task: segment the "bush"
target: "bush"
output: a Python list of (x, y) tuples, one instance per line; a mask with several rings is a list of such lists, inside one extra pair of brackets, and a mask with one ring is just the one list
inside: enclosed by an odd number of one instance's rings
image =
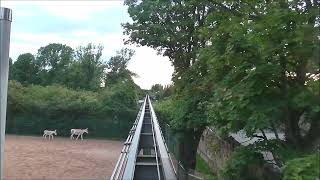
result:
[(319, 152), (315, 154), (306, 156), (302, 158), (299, 158), (293, 159), (287, 162), (284, 167), (284, 180), (315, 180), (320, 178), (320, 157)]
[(259, 173), (259, 168), (263, 166), (264, 160), (262, 154), (253, 150), (252, 148), (246, 147), (238, 147), (231, 157), (227, 162), (226, 165), (222, 171), (221, 175), (223, 180), (224, 179), (228, 180), (237, 179), (241, 179), (245, 180), (254, 179), (261, 179), (262, 177), (262, 173)]
[(213, 173), (211, 169), (205, 160), (198, 154), (197, 153), (196, 171), (197, 171), (203, 174), (208, 175), (213, 175)]
[(136, 102), (136, 93), (135, 88), (131, 86), (117, 85), (115, 87), (102, 89), (100, 92), (96, 92), (80, 90), (72, 90), (65, 87), (56, 85), (43, 87), (44, 86), (33, 85), (24, 87), (19, 83), (15, 81), (10, 81), (8, 95), (8, 111), (6, 131), (9, 133), (20, 134), (41, 134), (44, 129), (57, 129), (59, 134), (63, 136), (70, 136), (70, 128), (89, 128), (89, 136), (94, 137), (117, 138), (125, 138), (129, 131), (135, 118), (138, 108)]
[(154, 104), (154, 109), (156, 112), (158, 119), (160, 119), (164, 123), (168, 124), (171, 122), (173, 118), (173, 114), (174, 108), (172, 99), (166, 99), (168, 100), (159, 101)]

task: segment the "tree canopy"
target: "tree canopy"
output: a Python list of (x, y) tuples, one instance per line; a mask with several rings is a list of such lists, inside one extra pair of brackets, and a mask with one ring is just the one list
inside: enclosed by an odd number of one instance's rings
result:
[[(28, 85), (32, 84), (37, 85), (48, 85), (59, 84), (74, 89), (80, 89), (98, 91), (104, 84), (107, 86), (112, 86), (118, 82), (129, 83), (133, 83), (132, 77), (136, 76), (136, 74), (127, 69), (128, 64), (134, 54), (133, 50), (128, 48), (120, 49), (115, 56), (111, 57), (108, 61), (102, 58), (103, 47), (100, 45), (89, 44), (85, 46), (80, 46), (75, 50), (66, 45), (55, 43), (39, 48), (37, 55), (35, 56), (30, 53), (22, 54), (19, 56), (17, 60), (10, 65), (10, 79), (15, 80), (24, 85)], [(136, 85), (136, 89), (141, 89)]]
[(106, 76), (106, 85), (112, 84), (116, 83), (120, 81), (129, 82), (127, 81), (132, 81), (132, 77), (136, 76), (136, 74), (127, 69), (128, 64), (135, 52), (131, 49), (125, 48), (118, 51), (117, 51), (116, 55), (110, 58), (110, 59), (107, 63), (107, 67), (109, 71)]
[[(115, 63), (116, 69), (110, 72), (106, 72), (107, 64), (102, 55), (103, 46), (99, 45), (89, 44), (85, 46), (80, 46), (75, 50), (66, 45), (54, 43), (40, 48), (36, 57), (30, 53), (21, 54), (15, 62), (10, 61), (10, 77), (8, 95), (8, 105), (7, 128), (7, 133), (28, 134), (36, 134), (40, 133), (45, 129), (59, 129), (61, 135), (69, 135), (69, 128), (87, 128), (91, 129), (91, 135), (95, 137), (118, 138), (122, 138), (126, 137), (128, 132), (131, 127), (138, 108), (137, 100), (142, 95), (142, 91), (139, 86), (135, 84), (131, 77), (134, 73), (127, 69), (127, 65), (133, 55), (133, 51), (128, 49), (119, 50), (119, 54), (111, 58), (108, 64), (111, 67), (112, 62), (124, 63), (119, 66)], [(103, 86), (104, 81), (113, 82)]]
[(30, 53), (20, 54), (19, 56), (14, 64), (12, 64), (12, 60), (11, 58), (10, 73), (10, 79), (15, 79), (23, 84), (29, 84), (38, 83), (39, 81), (39, 75), (38, 77), (39, 68), (36, 63), (35, 57), (31, 54)]
[(105, 75), (104, 70), (106, 67), (106, 65), (102, 58), (101, 59), (103, 47), (100, 45), (96, 46), (92, 44), (88, 44), (87, 46), (80, 46), (75, 52), (75, 61), (70, 68), (69, 75), (67, 82), (68, 83), (70, 87), (91, 90), (96, 90), (100, 88), (101, 86), (102, 81)]
[(66, 45), (54, 43), (53, 43), (39, 49), (36, 57), (36, 61), (38, 66), (40, 70), (41, 78), (41, 82), (43, 85), (47, 85), (55, 83), (63, 83), (64, 79), (63, 79), (66, 75), (66, 70), (71, 64), (73, 60), (73, 54), (74, 50), (70, 47)]
[[(168, 117), (173, 128), (183, 133), (185, 138), (181, 144), (185, 152), (182, 152), (182, 161), (187, 168), (194, 169), (196, 149), (203, 130), (206, 126), (213, 126), (220, 134), (226, 136), (230, 133), (242, 130), (250, 137), (254, 137), (259, 132), (272, 131), (278, 137), (278, 132), (284, 132), (286, 139), (285, 143), (290, 147), (297, 150), (312, 149), (319, 138), (320, 124), (318, 120), (320, 116), (320, 106), (319, 85), (319, 67), (319, 1), (302, 0), (296, 1), (267, 1), (263, 0), (255, 1), (244, 0), (238, 1), (218, 1), (202, 0), (178, 1), (126, 0), (125, 4), (129, 7), (128, 12), (133, 21), (123, 25), (125, 32), (129, 37), (128, 42), (151, 47), (170, 59), (175, 69), (174, 78), (174, 94), (171, 101), (166, 99), (165, 103), (171, 103), (164, 112), (169, 113)], [(260, 140), (268, 142), (268, 138), (264, 135)], [(269, 145), (266, 149), (271, 150)]]

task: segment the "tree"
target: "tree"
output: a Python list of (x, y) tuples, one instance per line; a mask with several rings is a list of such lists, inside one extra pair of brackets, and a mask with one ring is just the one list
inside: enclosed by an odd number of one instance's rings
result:
[(8, 85), (8, 94), (7, 99), (8, 97), (7, 106), (7, 117), (6, 129), (15, 129), (16, 123), (14, 119), (15, 119), (15, 115), (16, 115), (24, 110), (23, 99), (24, 99), (25, 91), (24, 92), (25, 87), (20, 83), (14, 80), (9, 80)]
[(12, 75), (13, 76), (12, 72), (13, 74), (13, 62), (12, 58), (9, 58), (9, 80), (12, 80), (13, 79)]
[[(310, 89), (309, 83), (315, 82), (319, 83), (319, 79), (313, 77), (319, 75), (319, 65), (315, 64), (318, 56), (315, 52), (319, 49), (319, 40), (317, 30), (318, 21), (316, 12), (319, 8), (318, 2), (305, 1), (301, 4), (295, 1), (286, 2), (270, 1), (262, 1), (256, 2), (245, 1), (237, 3), (229, 2), (230, 11), (210, 13), (210, 23), (216, 23), (215, 28), (207, 27), (204, 31), (211, 43), (201, 54), (203, 61), (207, 61), (210, 71), (207, 77), (211, 79), (215, 84), (214, 96), (209, 103), (209, 113), (213, 124), (225, 133), (234, 132), (243, 129), (251, 138), (258, 131), (264, 133), (265, 130), (272, 130), (277, 136), (279, 130), (284, 129), (287, 144), (301, 150), (313, 144), (315, 138), (320, 136), (313, 130), (320, 128), (319, 124), (316, 119), (320, 118), (320, 97)], [(300, 132), (307, 129), (304, 135)], [(230, 10), (237, 11), (236, 15)], [(265, 136), (263, 140), (269, 140)]]
[(104, 70), (106, 66), (101, 58), (102, 54), (103, 47), (100, 45), (96, 46), (90, 43), (86, 46), (81, 46), (76, 50), (75, 55), (75, 61), (71, 66), (67, 74), (67, 77), (66, 82), (67, 86), (74, 88), (78, 88), (90, 90), (97, 90), (101, 87), (101, 83), (104, 77)]
[(156, 92), (162, 91), (163, 90), (163, 86), (160, 84), (156, 84), (152, 85), (152, 86), (150, 90)]
[[(182, 133), (181, 146), (180, 151), (181, 157), (180, 161), (184, 164), (185, 168), (194, 169), (196, 164), (196, 153), (198, 144), (202, 133), (208, 123), (204, 113), (204, 107), (201, 103), (204, 98), (203, 92), (207, 92), (206, 86), (190, 87), (190, 82), (194, 85), (200, 84), (196, 82), (198, 74), (189, 73), (189, 71), (196, 62), (198, 58), (198, 50), (206, 45), (205, 39), (200, 36), (200, 32), (204, 25), (209, 12), (213, 11), (217, 7), (224, 6), (222, 2), (217, 5), (208, 0), (200, 1), (193, 0), (191, 1), (156, 1), (146, 0), (142, 1), (126, 0), (125, 4), (129, 6), (128, 11), (133, 21), (132, 23), (127, 23), (123, 25), (126, 34), (131, 36), (127, 43), (136, 43), (140, 45), (146, 45), (155, 49), (160, 53), (169, 57), (175, 69), (173, 76), (173, 80), (175, 84), (175, 105), (178, 111), (171, 111), (175, 114), (171, 124), (175, 127), (176, 131)], [(205, 69), (197, 69), (203, 71), (206, 73)]]
[(164, 86), (163, 92), (164, 90), (163, 94), (163, 98), (167, 98), (173, 95), (174, 90), (174, 86), (172, 85), (168, 85)]
[(174, 86), (172, 85), (166, 85), (164, 86), (160, 84), (153, 84), (151, 88), (148, 93), (151, 95), (149, 96), (151, 96), (157, 100), (161, 100), (160, 101), (173, 95), (174, 90)]
[(38, 52), (36, 59), (38, 65), (40, 69), (40, 75), (42, 79), (42, 80), (41, 84), (45, 85), (54, 84), (52, 83), (62, 84), (65, 82), (65, 78), (67, 74), (68, 69), (71, 65), (73, 61), (74, 50), (70, 47), (66, 45), (56, 43), (52, 43), (48, 45), (39, 49)]
[(132, 81), (132, 76), (136, 76), (136, 74), (127, 69), (128, 64), (135, 52), (131, 49), (124, 48), (119, 51), (117, 51), (117, 53), (115, 56), (111, 57), (107, 64), (107, 69), (108, 67), (109, 71), (106, 76), (106, 83), (107, 87), (109, 85), (115, 84), (120, 81), (125, 81), (123, 82)]
[(164, 98), (165, 88), (166, 87), (164, 87), (160, 84), (156, 84), (152, 85), (152, 86), (149, 92), (151, 93), (149, 95), (157, 100), (160, 100)]
[[(319, 38), (317, 32), (320, 23), (318, 14), (320, 2), (307, 0), (303, 1), (250, 1), (246, 0), (238, 1), (156, 1), (146, 0), (142, 1), (128, 0), (124, 2), (129, 6), (128, 11), (134, 22), (124, 24), (125, 33), (131, 36), (128, 42), (153, 47), (171, 60), (175, 70), (173, 81), (175, 86), (174, 100), (170, 102), (173, 109), (171, 120), (172, 127), (184, 134), (181, 146), (181, 160), (185, 167), (193, 169), (195, 164), (194, 160), (198, 141), (205, 126), (210, 124), (215, 126), (221, 133), (227, 135), (231, 132), (236, 132), (242, 129), (251, 137), (255, 137), (255, 132), (274, 131), (278, 138), (278, 130), (283, 128), (287, 138), (286, 143), (300, 150), (306, 145), (311, 145), (319, 135), (319, 103), (319, 86), (315, 86), (319, 81), (319, 53)], [(265, 135), (261, 138), (268, 141)], [(304, 135), (300, 133), (306, 131)]]
[(15, 64), (12, 64), (12, 60), (10, 61), (12, 65), (10, 65), (10, 79), (13, 79), (19, 82), (24, 85), (31, 84), (35, 84), (39, 83), (39, 79), (38, 74), (39, 69), (36, 63), (35, 58), (32, 54), (28, 53), (24, 53), (26, 54), (21, 54), (14, 63)]

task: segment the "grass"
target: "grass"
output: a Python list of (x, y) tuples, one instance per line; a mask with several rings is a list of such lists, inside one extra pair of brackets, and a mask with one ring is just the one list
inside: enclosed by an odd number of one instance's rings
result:
[(197, 171), (203, 174), (209, 175), (213, 175), (213, 173), (209, 166), (203, 158), (198, 154), (197, 153), (196, 162), (196, 171)]

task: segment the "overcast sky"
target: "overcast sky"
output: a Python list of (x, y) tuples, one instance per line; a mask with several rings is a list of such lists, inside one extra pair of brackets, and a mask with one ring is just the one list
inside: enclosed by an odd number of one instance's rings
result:
[[(75, 49), (80, 45), (85, 45), (89, 43), (100, 44), (104, 45), (103, 58), (106, 61), (118, 50), (124, 47), (123, 42), (124, 37), (121, 23), (130, 22), (130, 18), (127, 12), (127, 7), (123, 5), (123, 1), (30, 1), (23, 1), (1, 0), (1, 6), (13, 9), (13, 18), (11, 36), (10, 56), (14, 61), (20, 54), (29, 52), (36, 55), (38, 49), (51, 43), (62, 43), (70, 46)], [(157, 54), (153, 49), (146, 47), (140, 47), (130, 46), (135, 49), (136, 53), (129, 65), (129, 69), (140, 76), (134, 79), (139, 86), (144, 89), (149, 89), (152, 85), (157, 83), (165, 85), (171, 83), (171, 77), (173, 70), (171, 64), (167, 58)]]

